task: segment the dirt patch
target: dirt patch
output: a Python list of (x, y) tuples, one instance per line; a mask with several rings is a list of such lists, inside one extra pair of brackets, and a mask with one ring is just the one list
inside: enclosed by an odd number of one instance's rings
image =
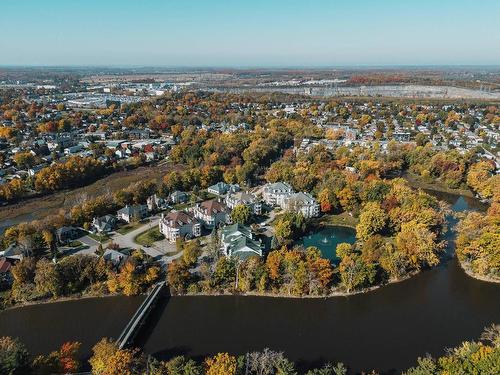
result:
[(77, 189), (61, 191), (50, 195), (28, 199), (18, 203), (4, 207), (0, 211), (0, 227), (4, 227), (16, 224), (20, 222), (39, 219), (51, 214), (57, 213), (59, 209), (73, 206), (75, 203), (84, 198), (93, 198), (108, 193), (112, 193), (116, 191), (127, 187), (133, 183), (149, 179), (153, 179), (160, 181), (166, 173), (179, 167), (166, 164), (138, 168), (133, 170), (117, 172), (110, 175), (91, 184)]

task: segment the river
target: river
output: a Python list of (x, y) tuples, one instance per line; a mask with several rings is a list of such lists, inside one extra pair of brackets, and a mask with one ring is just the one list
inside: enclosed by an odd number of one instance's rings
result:
[[(137, 343), (147, 352), (163, 359), (178, 354), (200, 357), (222, 351), (238, 354), (267, 347), (285, 352), (288, 357), (303, 366), (315, 365), (327, 361), (342, 361), (355, 371), (375, 369), (386, 374), (397, 373), (415, 364), (416, 358), (427, 353), (434, 355), (442, 354), (445, 348), (454, 346), (465, 340), (478, 338), (484, 326), (500, 321), (500, 286), (469, 278), (460, 268), (456, 260), (452, 259), (431, 270), (399, 283), (386, 286), (369, 293), (347, 297), (338, 297), (327, 299), (291, 299), (233, 296), (217, 297), (173, 297), (167, 300), (155, 311), (137, 339)], [(84, 357), (89, 355), (91, 346), (103, 336), (116, 337), (142, 298), (111, 297), (99, 299), (89, 299), (33, 306), (0, 312), (0, 335), (19, 336), (32, 353), (43, 353), (54, 349), (67, 340), (81, 340)], [(470, 208), (481, 209), (475, 200), (439, 193), (440, 198), (448, 200), (458, 212)], [(453, 242), (449, 243), (448, 252), (453, 254)], [(449, 218), (450, 225), (455, 225), (455, 219)], [(450, 231), (446, 238), (454, 238)]]

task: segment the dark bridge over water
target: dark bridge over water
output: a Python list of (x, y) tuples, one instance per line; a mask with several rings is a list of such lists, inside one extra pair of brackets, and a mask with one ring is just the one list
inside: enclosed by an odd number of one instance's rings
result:
[(166, 286), (165, 280), (156, 284), (146, 298), (139, 307), (128, 323), (123, 330), (117, 340), (117, 343), (120, 350), (131, 344), (137, 333), (139, 329), (144, 323), (154, 306), (158, 299), (161, 295)]

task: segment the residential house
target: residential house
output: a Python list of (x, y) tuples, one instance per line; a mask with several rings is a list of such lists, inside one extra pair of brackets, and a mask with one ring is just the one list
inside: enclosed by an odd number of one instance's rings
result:
[(309, 194), (304, 192), (299, 192), (286, 196), (283, 201), (282, 208), (289, 211), (298, 212), (302, 213), (305, 218), (315, 217), (319, 215), (320, 209), (318, 202)]
[(103, 258), (107, 261), (113, 264), (116, 268), (120, 268), (126, 262), (129, 257), (128, 255), (116, 250), (111, 249), (107, 248), (103, 254)]
[(61, 244), (66, 244), (80, 237), (80, 233), (79, 229), (71, 226), (64, 226), (62, 227), (57, 229), (56, 231), (56, 235), (57, 241)]
[(184, 203), (188, 201), (189, 197), (187, 193), (186, 192), (178, 191), (174, 191), (174, 192), (170, 194), (169, 199), (171, 203), (176, 204)]
[(288, 183), (282, 182), (278, 182), (274, 183), (270, 183), (264, 186), (263, 193), (263, 198), (268, 205), (275, 206), (281, 206), (285, 197), (290, 195), (294, 192), (292, 188)]
[(195, 217), (203, 222), (205, 228), (210, 229), (214, 227), (218, 226), (222, 224), (227, 224), (231, 223), (230, 212), (229, 208), (222, 203), (214, 199), (215, 200), (210, 200), (197, 204), (193, 208), (193, 212)]
[(117, 219), (115, 216), (111, 215), (104, 215), (106, 216), (99, 217), (95, 217), (92, 222), (92, 226), (95, 231), (99, 233), (106, 233), (110, 232), (114, 230), (116, 225)]
[(159, 223), (159, 230), (169, 242), (175, 242), (179, 238), (185, 238), (189, 239), (201, 236), (201, 223), (190, 213), (183, 211), (172, 211), (166, 215), (162, 214)]
[(4, 257), (0, 257), (0, 290), (4, 290), (2, 289), (7, 288), (12, 284), (13, 280), (13, 279), (11, 271), (12, 265), (11, 261)]
[(226, 257), (236, 257), (243, 260), (251, 256), (257, 256), (261, 257), (263, 254), (263, 246), (260, 240), (258, 241), (255, 239), (253, 234), (249, 228), (240, 224), (234, 224), (224, 227), (221, 231), (221, 249)]
[(165, 209), (168, 208), (168, 203), (166, 199), (160, 197), (156, 194), (153, 195), (147, 198), (147, 206), (149, 211), (160, 211)]
[(225, 199), (225, 203), (229, 208), (234, 209), (238, 205), (244, 205), (250, 208), (255, 215), (260, 215), (262, 211), (262, 205), (254, 194), (246, 192), (238, 192), (236, 193), (228, 193)]
[(212, 194), (220, 196), (227, 194), (229, 192), (236, 192), (240, 189), (239, 185), (235, 184), (227, 184), (223, 182), (219, 182), (207, 188), (207, 191)]
[(133, 205), (131, 206), (127, 205), (127, 206), (117, 211), (117, 215), (118, 219), (129, 223), (133, 221), (139, 221), (144, 218), (148, 216), (148, 209), (146, 205)]

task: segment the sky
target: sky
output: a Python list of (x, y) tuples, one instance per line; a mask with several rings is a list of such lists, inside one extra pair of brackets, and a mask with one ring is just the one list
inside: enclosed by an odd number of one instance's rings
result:
[(500, 65), (500, 0), (228, 0), (0, 0), (0, 65), (76, 65), (224, 67), (298, 67), (406, 65)]

